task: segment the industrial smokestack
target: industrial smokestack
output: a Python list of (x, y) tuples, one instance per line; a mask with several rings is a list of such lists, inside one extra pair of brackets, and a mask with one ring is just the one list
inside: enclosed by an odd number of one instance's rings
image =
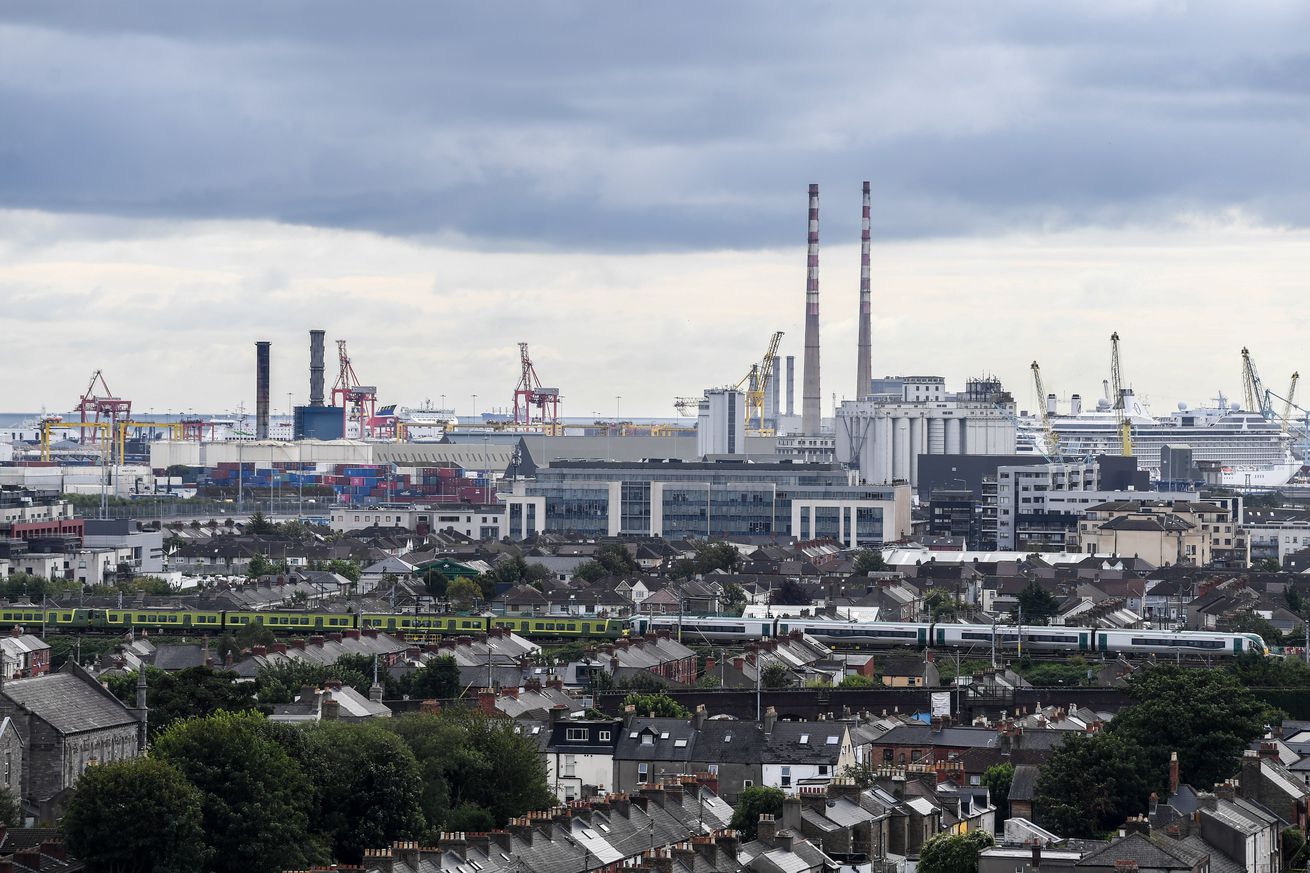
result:
[(325, 331), (320, 329), (310, 330), (310, 374), (309, 405), (313, 407), (321, 407), (325, 405), (324, 394), (324, 373), (325, 369), (324, 344)]
[(794, 404), (795, 396), (795, 356), (789, 354), (786, 358), (786, 416), (795, 416)]
[(266, 341), (256, 341), (257, 357), (256, 416), (256, 437), (260, 440), (268, 440), (269, 430), (270, 361), (270, 342)]
[(861, 234), (860, 291), (856, 399), (864, 398), (871, 389), (871, 301), (870, 278), (870, 241), (871, 237), (870, 224), (870, 183), (866, 180), (863, 184), (863, 198)]
[(819, 311), (819, 196), (817, 184), (809, 184), (809, 191), (807, 266), (802, 406), (802, 433), (806, 435), (819, 435), (821, 423), (821, 405)]

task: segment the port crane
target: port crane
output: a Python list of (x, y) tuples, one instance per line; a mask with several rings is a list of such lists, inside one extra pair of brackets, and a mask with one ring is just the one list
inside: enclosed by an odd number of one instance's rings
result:
[(369, 424), (376, 416), (376, 408), (377, 387), (360, 384), (347, 349), (346, 339), (337, 340), (339, 367), (339, 374), (332, 390), (333, 404), (342, 406), (344, 419), (343, 426), (346, 437), (350, 437), (349, 421), (356, 422), (356, 438), (365, 439)]
[(1126, 407), (1121, 368), (1120, 339), (1118, 333), (1114, 332), (1111, 337), (1111, 376), (1113, 391), (1113, 405), (1119, 427), (1122, 456), (1129, 457), (1133, 456), (1131, 424)]
[(1295, 404), (1293, 401), (1299, 379), (1299, 371), (1294, 371), (1291, 377), (1290, 384), (1286, 398), (1281, 398), (1285, 400), (1281, 421), (1281, 426), (1284, 431), (1288, 431), (1289, 420), (1292, 409)]
[(1050, 451), (1053, 456), (1058, 457), (1062, 455), (1059, 437), (1054, 429), (1050, 412), (1046, 402), (1047, 394), (1045, 390), (1038, 362), (1034, 360), (1030, 366), (1033, 375), (1034, 383), (1037, 394), (1037, 401), (1040, 412), (1040, 418)]
[(1270, 401), (1270, 393), (1264, 386), (1248, 348), (1243, 347), (1241, 351), (1243, 366), (1243, 386), (1247, 411), (1258, 412), (1267, 419), (1273, 419), (1272, 405)]
[(764, 428), (764, 403), (766, 391), (772, 375), (774, 357), (776, 356), (784, 332), (778, 331), (773, 333), (763, 357), (760, 362), (752, 364), (750, 371), (734, 386), (739, 390), (745, 389), (746, 396), (745, 423), (749, 428), (752, 418), (756, 421), (755, 428), (763, 434)]
[[(527, 342), (519, 342), (521, 372), (519, 380), (514, 391), (514, 423), (519, 424), (541, 423), (549, 433), (559, 433), (559, 405), (561, 396), (558, 388), (543, 386), (536, 372), (535, 367), (530, 357)], [(533, 412), (534, 407), (537, 411), (534, 419)]]

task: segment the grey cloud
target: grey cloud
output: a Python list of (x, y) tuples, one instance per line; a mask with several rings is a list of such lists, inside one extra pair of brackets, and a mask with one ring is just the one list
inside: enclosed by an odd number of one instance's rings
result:
[(884, 238), (987, 233), (1034, 226), (1170, 222), (1180, 212), (1243, 208), (1262, 220), (1297, 225), (1310, 223), (1310, 207), (1292, 195), (1310, 176), (1305, 118), (1310, 57), (1299, 43), (1309, 14), (1296, 6), (1216, 7), (1108, 3), (975, 5), (483, 3), (397, 2), (379, 10), (346, 3), (143, 3), (130, 4), (16, 2), (0, 9), (0, 206), (139, 217), (264, 219), (419, 237), (456, 237), (483, 248), (656, 251), (791, 245), (803, 237), (804, 185), (824, 185), (824, 237), (847, 240), (857, 232), (859, 181), (875, 180), (875, 231)]

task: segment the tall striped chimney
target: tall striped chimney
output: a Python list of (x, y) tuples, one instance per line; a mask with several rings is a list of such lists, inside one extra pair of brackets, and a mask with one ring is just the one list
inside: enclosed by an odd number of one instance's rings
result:
[(856, 399), (862, 398), (869, 393), (871, 384), (871, 301), (870, 278), (870, 241), (871, 237), (870, 222), (870, 183), (866, 180), (863, 184), (863, 205), (861, 231), (860, 289), (857, 371)]
[(802, 400), (802, 433), (806, 435), (820, 434), (821, 418), (820, 354), (819, 321), (819, 196), (817, 184), (809, 184), (807, 269)]

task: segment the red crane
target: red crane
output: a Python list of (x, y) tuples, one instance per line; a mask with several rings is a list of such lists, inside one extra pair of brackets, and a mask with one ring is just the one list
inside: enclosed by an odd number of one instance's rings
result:
[(349, 422), (356, 422), (356, 436), (362, 439), (368, 435), (368, 422), (375, 417), (376, 393), (376, 386), (361, 385), (356, 375), (348, 353), (345, 340), (337, 340), (339, 363), (339, 374), (332, 390), (333, 405), (343, 406), (345, 436), (350, 436)]
[[(80, 414), (81, 423), (100, 422), (102, 417), (111, 424), (110, 434), (117, 434), (117, 422), (131, 420), (131, 401), (115, 397), (108, 387), (101, 370), (97, 369), (92, 375), (88, 388), (81, 397), (77, 409)], [(95, 443), (98, 438), (99, 428), (81, 428), (81, 439), (83, 443)], [(97, 385), (103, 390), (103, 394), (96, 394)]]
[[(521, 374), (514, 393), (514, 422), (520, 424), (539, 423), (556, 427), (559, 422), (559, 404), (561, 397), (558, 388), (543, 387), (536, 373), (528, 351), (528, 343), (520, 341)], [(534, 406), (537, 411), (535, 419), (533, 415)]]

